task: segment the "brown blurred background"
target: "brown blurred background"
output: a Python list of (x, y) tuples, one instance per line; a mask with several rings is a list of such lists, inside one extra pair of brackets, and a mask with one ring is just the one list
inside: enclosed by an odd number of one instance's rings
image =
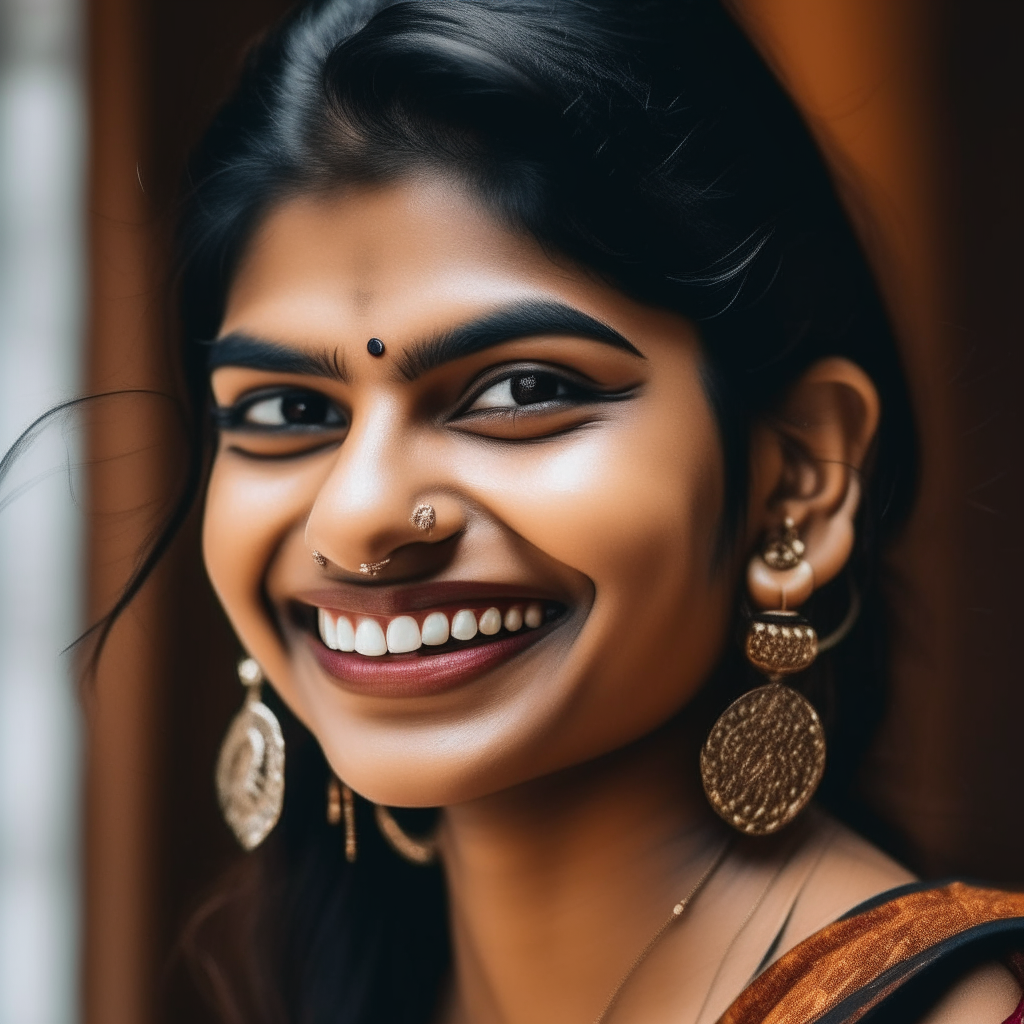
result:
[[(891, 604), (896, 625), (895, 684), (889, 716), (864, 781), (874, 807), (898, 832), (913, 866), (927, 874), (964, 873), (1024, 886), (1024, 773), (1020, 768), (1024, 694), (1019, 663), (1024, 612), (1024, 490), (1019, 462), (1024, 436), (1018, 396), (1023, 371), (1019, 311), (1023, 227), (1024, 5), (1003, 0), (736, 0), (737, 13), (793, 92), (829, 155), (882, 282), (901, 339), (924, 443), (921, 494), (911, 529), (892, 562)], [(84, 945), (85, 1018), (89, 1024), (202, 1021), (171, 956), (182, 922), (236, 851), (216, 811), (210, 776), (221, 734), (242, 696), (233, 678), (234, 643), (204, 581), (195, 521), (112, 637), (89, 708)], [(246, 45), (289, 5), (283, 0), (89, 0), (87, 10), (90, 151), (88, 200), (89, 311), (88, 388), (169, 387), (174, 324), (163, 289), (167, 235), (183, 158), (235, 76)], [(89, 609), (103, 612), (123, 580), (148, 526), (111, 512), (155, 508), (174, 481), (158, 477), (152, 446), (172, 448), (177, 427), (170, 406), (140, 399), (127, 440), (123, 420), (111, 415), (90, 425)], [(128, 439), (143, 454), (119, 459)]]

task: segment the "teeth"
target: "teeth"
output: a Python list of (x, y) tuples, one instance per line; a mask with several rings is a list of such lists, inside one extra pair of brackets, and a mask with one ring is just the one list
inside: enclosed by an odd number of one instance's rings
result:
[(511, 634), (525, 626), (534, 630), (544, 623), (544, 607), (537, 601), (524, 607), (515, 604), (502, 615), (500, 609), (492, 606), (478, 615), (472, 609), (460, 609), (453, 617), (450, 624), (445, 613), (434, 611), (425, 616), (421, 626), (411, 614), (398, 616), (383, 625), (373, 618), (359, 618), (355, 629), (351, 618), (320, 608), (317, 613), (319, 633), (324, 645), (333, 650), (358, 653), (365, 656), (376, 657), (389, 653), (397, 654), (417, 651), (422, 645), (440, 646), (452, 638), (459, 641), (471, 641), (478, 633), (488, 636), (496, 635), (503, 628)]
[(338, 648), (336, 633), (336, 629), (333, 618), (330, 614), (326, 613), (323, 609), (319, 609), (318, 613), (319, 629), (321, 638), (326, 646), (331, 649), (337, 650)]
[(355, 634), (355, 651), (360, 654), (368, 656), (380, 656), (387, 653), (388, 648), (384, 632), (380, 625), (373, 619), (364, 618), (359, 621)]
[(479, 622), (479, 631), (485, 635), (494, 635), (500, 631), (502, 624), (502, 618), (501, 614), (497, 608), (491, 607), (484, 612), (480, 617)]
[(388, 651), (392, 653), (407, 653), (417, 650), (422, 644), (420, 629), (415, 619), (410, 616), (400, 616), (390, 621), (387, 628), (386, 642)]
[(451, 635), (458, 640), (471, 640), (477, 633), (478, 629), (476, 617), (471, 610), (464, 609), (457, 612), (452, 620)]
[(447, 616), (439, 612), (434, 612), (429, 614), (423, 622), (422, 631), (422, 641), (424, 645), (436, 646), (445, 643), (449, 638), (449, 625)]
[(344, 652), (350, 652), (355, 650), (355, 632), (351, 622), (346, 616), (341, 616), (337, 618), (336, 627), (336, 631), (337, 649)]

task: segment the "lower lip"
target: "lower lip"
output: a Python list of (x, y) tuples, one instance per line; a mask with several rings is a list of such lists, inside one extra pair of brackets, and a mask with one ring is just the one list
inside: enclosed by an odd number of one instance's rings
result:
[(510, 659), (541, 639), (550, 632), (551, 626), (543, 626), (537, 629), (526, 631), (505, 638), (442, 653), (424, 653), (428, 648), (409, 654), (371, 657), (328, 649), (318, 638), (310, 638), (314, 653), (321, 667), (347, 690), (367, 695), (402, 697), (432, 695), (462, 686)]

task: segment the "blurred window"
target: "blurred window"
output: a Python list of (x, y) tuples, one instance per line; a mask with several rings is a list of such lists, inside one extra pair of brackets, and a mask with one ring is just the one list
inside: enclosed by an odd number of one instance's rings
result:
[[(0, 486), (0, 1024), (69, 1024), (78, 1019), (78, 975), (80, 736), (78, 708), (69, 660), (60, 653), (75, 636), (81, 620), (81, 522), (70, 485), (78, 434), (67, 416), (48, 424)], [(84, 125), (80, 54), (80, 12), (76, 0), (0, 0), (0, 445), (4, 450), (41, 412), (78, 392), (83, 308), (82, 214)]]

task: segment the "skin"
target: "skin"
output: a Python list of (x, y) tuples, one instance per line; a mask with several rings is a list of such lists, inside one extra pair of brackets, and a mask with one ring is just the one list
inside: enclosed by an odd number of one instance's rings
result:
[[(595, 1019), (629, 964), (720, 850), (727, 832), (705, 803), (695, 767), (701, 736), (686, 711), (722, 653), (741, 585), (761, 607), (776, 607), (783, 591), (792, 607), (842, 569), (851, 548), (861, 465), (878, 424), (878, 398), (869, 379), (847, 360), (829, 359), (813, 367), (753, 435), (748, 523), (741, 554), (790, 515), (806, 542), (810, 579), (747, 567), (747, 554), (721, 565), (712, 556), (722, 511), (724, 472), (715, 421), (700, 384), (701, 350), (695, 328), (681, 316), (640, 305), (583, 270), (496, 224), (467, 193), (444, 180), (425, 178), (324, 197), (289, 200), (270, 212), (250, 243), (231, 289), (220, 337), (254, 336), (293, 352), (324, 355), (329, 375), (224, 365), (211, 376), (216, 403), (227, 409), (268, 388), (299, 387), (326, 397), (345, 422), (315, 432), (223, 430), (208, 492), (203, 544), (210, 578), (245, 648), (260, 662), (276, 690), (318, 739), (338, 776), (375, 803), (445, 807), (439, 840), (450, 891), (456, 965), (438, 1020), (448, 1024), (562, 1024)], [(777, 956), (862, 900), (911, 878), (903, 869), (829, 819), (813, 812), (781, 837), (736, 846), (697, 901), (630, 981), (611, 1019), (649, 1023), (714, 1021), (742, 989), (785, 923)], [(459, 580), (556, 601), (565, 612), (540, 640), (498, 666), (443, 692), (398, 697), (346, 688), (324, 671), (296, 611), (331, 593), (336, 607), (393, 607), (410, 585)], [(637, 352), (566, 333), (516, 338), (407, 379), (398, 370), (418, 343), (511, 302), (542, 301), (568, 304), (620, 332)], [(505, 370), (526, 365), (587, 386), (541, 408), (481, 410), (475, 405)], [(1017, 1000), (999, 971), (953, 993), (959, 1021), (1001, 1022)], [(427, 538), (410, 523), (410, 510), (424, 500), (435, 506), (438, 522)], [(374, 579), (359, 575), (360, 562), (392, 560)], [(365, 349), (370, 336), (385, 340), (385, 356), (375, 360)]]

